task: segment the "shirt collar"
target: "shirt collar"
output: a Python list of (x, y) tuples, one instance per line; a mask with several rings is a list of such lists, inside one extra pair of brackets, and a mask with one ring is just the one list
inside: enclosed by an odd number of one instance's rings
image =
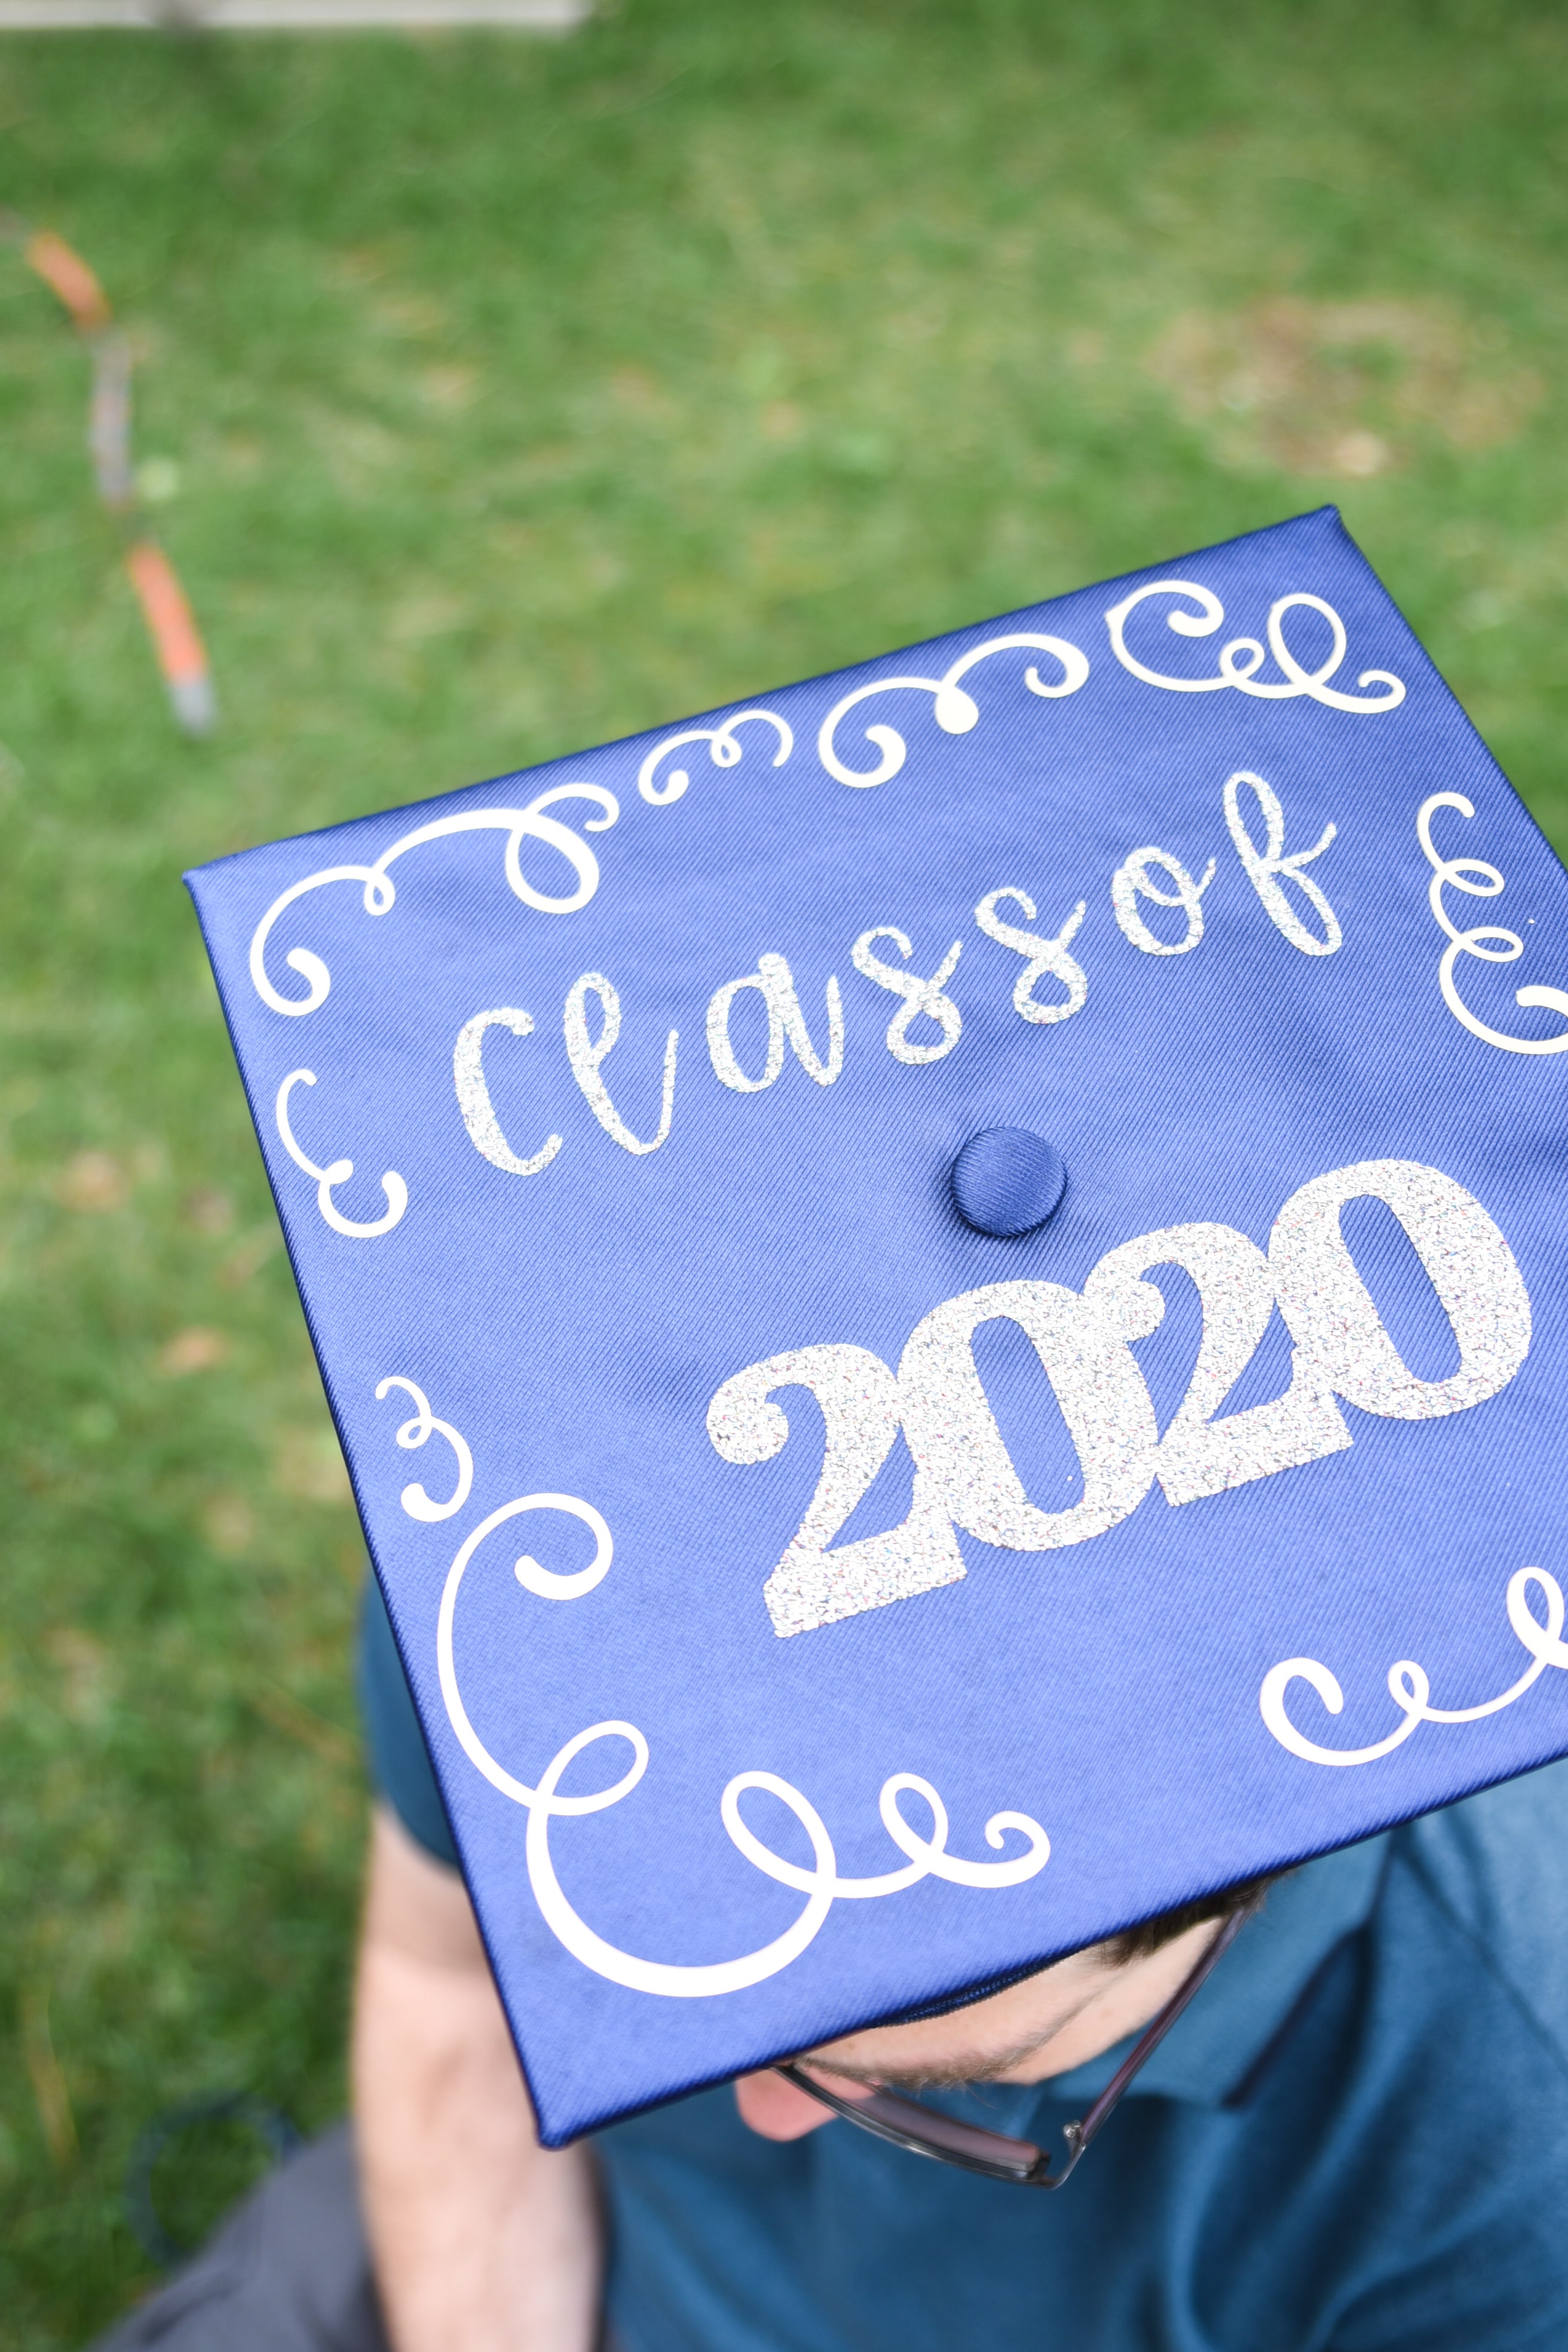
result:
[[(1283, 2024), (1322, 1961), (1338, 1943), (1362, 1925), (1373, 1909), (1386, 1859), (1388, 1832), (1305, 1864), (1270, 1890), (1262, 1911), (1242, 1929), (1234, 1945), (1131, 2085), (1128, 2095), (1164, 2096), (1208, 2105), (1219, 2105), (1239, 2086)], [(1137, 2042), (1133, 2033), (1099, 2057), (1038, 2087), (1053, 2099), (1085, 2105), (1103, 2088)]]

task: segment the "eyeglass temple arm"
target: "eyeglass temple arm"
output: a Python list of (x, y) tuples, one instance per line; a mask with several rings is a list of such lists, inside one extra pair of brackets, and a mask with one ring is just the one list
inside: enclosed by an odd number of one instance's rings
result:
[(1088, 2147), (1124, 2091), (1197, 1994), (1253, 1913), (1248, 1909), (1231, 1914), (1200, 1960), (1164, 2007), (1156, 2015), (1104, 2089), (1092, 2103), (1078, 2125), (1068, 2126), (1069, 2138), (1075, 2143), (1074, 2158)]
[(831, 2111), (877, 2137), (913, 2153), (940, 2159), (964, 2168), (1033, 2185), (1051, 2186), (1050, 2161), (1035, 2144), (992, 2133), (881, 2088), (862, 2090), (853, 2100), (816, 2082), (792, 2063), (784, 2062), (773, 2069), (786, 2081)]
[(1250, 1910), (1233, 1915), (1175, 1993), (1142, 2034), (1131, 2053), (1082, 2117), (1063, 2126), (1068, 2159), (1058, 2171), (1033, 2143), (1005, 2138), (913, 2104), (887, 2090), (864, 2091), (853, 2100), (815, 2081), (792, 2061), (778, 2063), (773, 2071), (821, 2105), (887, 2141), (928, 2157), (939, 2154), (963, 2168), (1051, 2189), (1064, 2183), (1134, 2076), (1194, 1999), (1251, 1914)]

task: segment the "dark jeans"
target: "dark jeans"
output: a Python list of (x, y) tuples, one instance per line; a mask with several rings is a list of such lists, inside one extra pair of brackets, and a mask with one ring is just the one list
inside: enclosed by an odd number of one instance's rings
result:
[(346, 2123), (298, 2152), (269, 2177), (225, 2221), (205, 2245), (156, 2293), (92, 2347), (92, 2352), (388, 2352), (358, 2200), (352, 2128)]
[[(359, 2202), (352, 2126), (346, 2122), (287, 2159), (225, 2220), (205, 2246), (129, 2317), (89, 2348), (89, 2352), (391, 2352), (381, 2314)], [(598, 2352), (625, 2352), (615, 2335), (601, 2336)]]

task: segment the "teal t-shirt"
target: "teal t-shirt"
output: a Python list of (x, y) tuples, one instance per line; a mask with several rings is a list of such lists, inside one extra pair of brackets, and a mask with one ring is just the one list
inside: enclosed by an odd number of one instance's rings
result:
[[(1562, 2352), (1568, 2344), (1568, 1765), (1564, 1763), (1308, 1865), (1272, 1892), (1059, 2194), (989, 2182), (926, 2162), (837, 2122), (790, 2145), (766, 2142), (742, 2126), (729, 2088), (703, 2091), (595, 2136), (611, 2225), (608, 2314), (626, 2352)], [(430, 1852), (456, 1859), (388, 1626), (374, 1591), (366, 1613), (361, 1686), (378, 1784)], [(1126, 2046), (1033, 2090), (984, 2086), (944, 2097), (952, 2110), (1051, 2147), (1124, 2055)]]

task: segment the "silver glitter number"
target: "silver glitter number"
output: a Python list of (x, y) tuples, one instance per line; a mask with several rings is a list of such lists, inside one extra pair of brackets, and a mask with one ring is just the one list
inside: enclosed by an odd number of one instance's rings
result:
[[(806, 1514), (763, 1588), (776, 1633), (803, 1633), (963, 1579), (954, 1527), (998, 1548), (1040, 1553), (1104, 1534), (1137, 1508), (1155, 1478), (1176, 1507), (1344, 1451), (1352, 1442), (1335, 1395), (1373, 1413), (1411, 1420), (1442, 1416), (1483, 1402), (1510, 1381), (1530, 1347), (1531, 1307), (1517, 1265), (1501, 1234), (1480, 1204), (1452, 1178), (1418, 1163), (1381, 1160), (1334, 1171), (1301, 1186), (1279, 1214), (1267, 1255), (1247, 1235), (1215, 1223), (1162, 1228), (1108, 1252), (1079, 1293), (1044, 1280), (989, 1284), (937, 1306), (915, 1327), (894, 1374), (880, 1359), (856, 1345), (810, 1345), (736, 1372), (714, 1395), (706, 1423), (714, 1448), (731, 1464), (762, 1464), (783, 1451), (791, 1427), (772, 1392), (796, 1384), (815, 1393), (826, 1423), (823, 1470)], [(1008, 1454), (974, 1361), (974, 1332), (994, 1319), (1012, 1320), (1031, 1340), (1077, 1451), (1084, 1493), (1069, 1508), (1047, 1511), (1030, 1499)], [(1361, 1196), (1383, 1200), (1399, 1220), (1431, 1278), (1460, 1348), (1460, 1369), (1443, 1381), (1422, 1381), (1402, 1360), (1356, 1268), (1339, 1225), (1343, 1204)], [(1148, 1273), (1164, 1264), (1183, 1266), (1201, 1294), (1203, 1333), (1188, 1391), (1163, 1438), (1132, 1345), (1160, 1326), (1166, 1302)], [(877, 1479), (902, 1425), (915, 1470), (911, 1510), (900, 1528), (836, 1547), (833, 1540)], [(1220, 1411), (1262, 1340), (1277, 1301), (1294, 1344), (1290, 1385), (1279, 1398), (1226, 1415)]]
[(1102, 1258), (1085, 1286), (1088, 1297), (1129, 1298), (1132, 1292), (1152, 1293), (1163, 1316), (1165, 1302), (1145, 1275), (1161, 1265), (1179, 1265), (1190, 1275), (1200, 1294), (1204, 1324), (1199, 1351), (1187, 1392), (1160, 1443), (1155, 1471), (1169, 1503), (1182, 1505), (1343, 1450), (1352, 1442), (1324, 1375), (1303, 1348), (1294, 1350), (1291, 1385), (1279, 1399), (1215, 1419), (1264, 1337), (1275, 1306), (1274, 1279), (1268, 1258), (1250, 1238), (1220, 1223), (1194, 1223), (1164, 1229), (1123, 1244)]
[[(1020, 1280), (985, 1286), (940, 1306), (923, 1318), (904, 1349), (898, 1377), (906, 1435), (912, 1456), (956, 1524), (983, 1541), (1012, 1549), (1039, 1551), (1073, 1544), (1105, 1532), (1136, 1508), (1153, 1480), (1158, 1431), (1149, 1392), (1128, 1342), (1157, 1328), (1164, 1303), (1140, 1284), (1090, 1299), (1052, 1282)], [(1029, 1500), (1005, 1445), (975, 1365), (972, 1339), (981, 1324), (999, 1318), (1017, 1323), (1034, 1345), (1077, 1450), (1085, 1486), (1081, 1499), (1065, 1510), (1045, 1511)]]
[(818, 1345), (783, 1353), (733, 1375), (716, 1393), (709, 1409), (706, 1429), (721, 1457), (741, 1465), (775, 1458), (789, 1439), (790, 1424), (783, 1410), (769, 1401), (773, 1391), (793, 1385), (810, 1389), (821, 1407), (826, 1432), (823, 1470), (806, 1514), (763, 1589), (774, 1630), (781, 1637), (804, 1632), (962, 1580), (966, 1572), (952, 1529), (927, 1473), (918, 1466), (910, 1511), (900, 1528), (834, 1549), (832, 1540), (874, 1483), (895, 1442), (900, 1421), (899, 1384), (889, 1368), (870, 1351), (850, 1345)]
[[(1373, 1160), (1319, 1177), (1301, 1186), (1279, 1213), (1268, 1245), (1270, 1266), (1282, 1315), (1299, 1348), (1310, 1356), (1340, 1397), (1373, 1414), (1407, 1420), (1440, 1417), (1482, 1402), (1510, 1382), (1530, 1349), (1531, 1304), (1517, 1263), (1500, 1231), (1478, 1201), (1451, 1177), (1417, 1162)], [(1417, 1253), (1447, 1316), (1461, 1357), (1458, 1370), (1441, 1381), (1423, 1381), (1405, 1365), (1364, 1285), (1341, 1231), (1341, 1211), (1357, 1198), (1379, 1199), (1393, 1211)]]

